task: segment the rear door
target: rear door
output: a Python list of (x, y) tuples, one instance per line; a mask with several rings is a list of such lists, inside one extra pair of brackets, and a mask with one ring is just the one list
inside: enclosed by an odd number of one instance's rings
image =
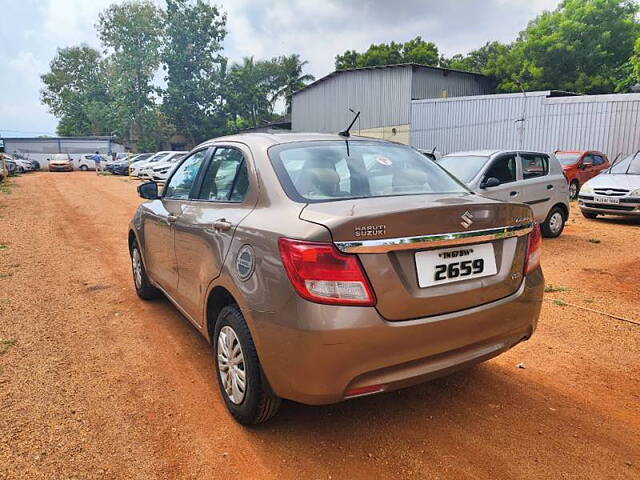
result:
[(544, 221), (552, 205), (551, 205), (557, 186), (555, 180), (549, 176), (549, 159), (548, 155), (540, 153), (522, 153), (519, 155), (522, 175), (522, 192), (520, 201), (527, 204), (533, 209), (535, 218), (540, 222)]
[(177, 301), (200, 327), (201, 325), (206, 294), (209, 285), (220, 273), (237, 227), (243, 219), (254, 207), (257, 201), (257, 182), (249, 180), (251, 154), (248, 148), (241, 144), (218, 145), (205, 166), (198, 185), (175, 225), (175, 239), (179, 278)]
[(145, 266), (152, 279), (159, 284), (170, 295), (174, 298), (178, 284), (178, 271), (174, 246), (174, 225), (183, 213), (185, 201), (189, 199), (201, 166), (207, 154), (207, 148), (194, 153), (182, 163), (166, 186), (161, 199), (149, 203), (143, 215), (144, 248)]

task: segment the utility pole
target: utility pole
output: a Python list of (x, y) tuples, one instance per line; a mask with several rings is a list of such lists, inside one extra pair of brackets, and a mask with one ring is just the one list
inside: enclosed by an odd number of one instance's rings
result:
[(519, 79), (517, 79), (516, 82), (521, 91), (523, 95), (523, 105), (522, 114), (520, 119), (516, 120), (516, 123), (520, 122), (519, 131), (519, 149), (522, 150), (524, 149), (524, 140), (525, 130), (526, 114), (527, 98), (526, 93)]

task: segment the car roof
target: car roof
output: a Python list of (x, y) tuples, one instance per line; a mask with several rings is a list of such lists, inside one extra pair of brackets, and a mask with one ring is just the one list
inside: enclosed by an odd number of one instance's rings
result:
[(343, 141), (347, 140), (354, 141), (374, 141), (399, 144), (401, 143), (376, 138), (353, 135), (346, 137), (336, 134), (321, 133), (291, 132), (284, 133), (268, 132), (248, 132), (214, 138), (204, 142), (199, 146), (204, 146), (220, 142), (235, 142), (257, 144), (261, 144), (266, 147), (273, 145), (298, 142), (315, 141)]

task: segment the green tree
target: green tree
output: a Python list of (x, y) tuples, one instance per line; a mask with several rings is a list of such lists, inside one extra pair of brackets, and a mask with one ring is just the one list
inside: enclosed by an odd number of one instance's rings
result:
[(361, 53), (354, 50), (347, 50), (342, 54), (336, 56), (335, 63), (336, 70), (361, 67), (407, 63), (417, 63), (427, 65), (438, 65), (439, 61), (439, 54), (437, 46), (431, 42), (425, 42), (419, 35), (417, 37), (404, 43), (397, 43), (392, 41), (391, 43), (372, 44), (365, 52)]
[(119, 121), (118, 133), (125, 140), (137, 140), (148, 135), (148, 125), (145, 121), (149, 113), (155, 109), (155, 97), (156, 89), (153, 83), (153, 77), (159, 67), (162, 26), (162, 19), (160, 11), (150, 0), (137, 0), (112, 5), (100, 14), (97, 27), (100, 39), (110, 59), (114, 75), (113, 92), (115, 99), (113, 107)]
[(186, 0), (167, 0), (164, 16), (164, 30), (162, 55), (163, 67), (166, 72), (167, 87), (162, 91), (163, 109), (169, 121), (194, 144), (221, 133), (225, 125), (223, 89), (223, 77), (226, 60), (222, 55), (222, 42), (226, 35), (226, 16), (220, 13), (218, 8), (200, 0), (193, 2)]
[(512, 71), (501, 80), (498, 88), (503, 91), (514, 91), (518, 89), (518, 80), (526, 90), (558, 89), (586, 93), (608, 93), (613, 91), (619, 82), (620, 69), (632, 55), (635, 41), (640, 31), (636, 17), (638, 13), (638, 4), (631, 0), (564, 0), (555, 11), (543, 13), (531, 22), (514, 43), (509, 55)]
[(232, 64), (226, 79), (226, 88), (225, 93), (230, 126), (255, 127), (274, 119), (275, 87), (275, 67), (272, 62), (254, 61), (253, 57), (245, 57), (241, 64)]
[(279, 57), (271, 61), (275, 65), (276, 75), (275, 81), (278, 87), (274, 94), (275, 98), (284, 98), (286, 106), (287, 113), (291, 112), (291, 97), (294, 92), (301, 89), (316, 78), (312, 75), (303, 73), (304, 68), (308, 63), (308, 61), (302, 61), (299, 54), (290, 54), (292, 55)]
[(59, 49), (50, 64), (50, 72), (40, 76), (44, 86), (40, 93), (42, 103), (48, 106), (51, 113), (60, 120), (57, 129), (59, 135), (98, 135), (109, 133), (113, 125), (109, 113), (109, 104), (112, 100), (109, 91), (107, 65), (97, 50), (85, 45)]

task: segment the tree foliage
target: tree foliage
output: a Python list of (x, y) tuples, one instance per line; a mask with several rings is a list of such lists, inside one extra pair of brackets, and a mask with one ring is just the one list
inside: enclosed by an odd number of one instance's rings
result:
[(162, 110), (177, 130), (187, 136), (192, 144), (222, 133), (225, 127), (224, 110), (224, 75), (226, 68), (226, 60), (222, 54), (222, 42), (226, 35), (226, 16), (221, 14), (218, 8), (200, 0), (194, 3), (187, 0), (167, 0), (164, 15), (164, 29), (162, 58), (167, 86), (162, 92)]
[(407, 63), (415, 63), (433, 66), (437, 66), (439, 62), (439, 52), (437, 46), (431, 42), (425, 42), (419, 35), (413, 39), (403, 43), (390, 42), (390, 43), (372, 44), (365, 52), (361, 53), (354, 50), (348, 50), (335, 58), (335, 66), (337, 70), (362, 67), (384, 65)]

